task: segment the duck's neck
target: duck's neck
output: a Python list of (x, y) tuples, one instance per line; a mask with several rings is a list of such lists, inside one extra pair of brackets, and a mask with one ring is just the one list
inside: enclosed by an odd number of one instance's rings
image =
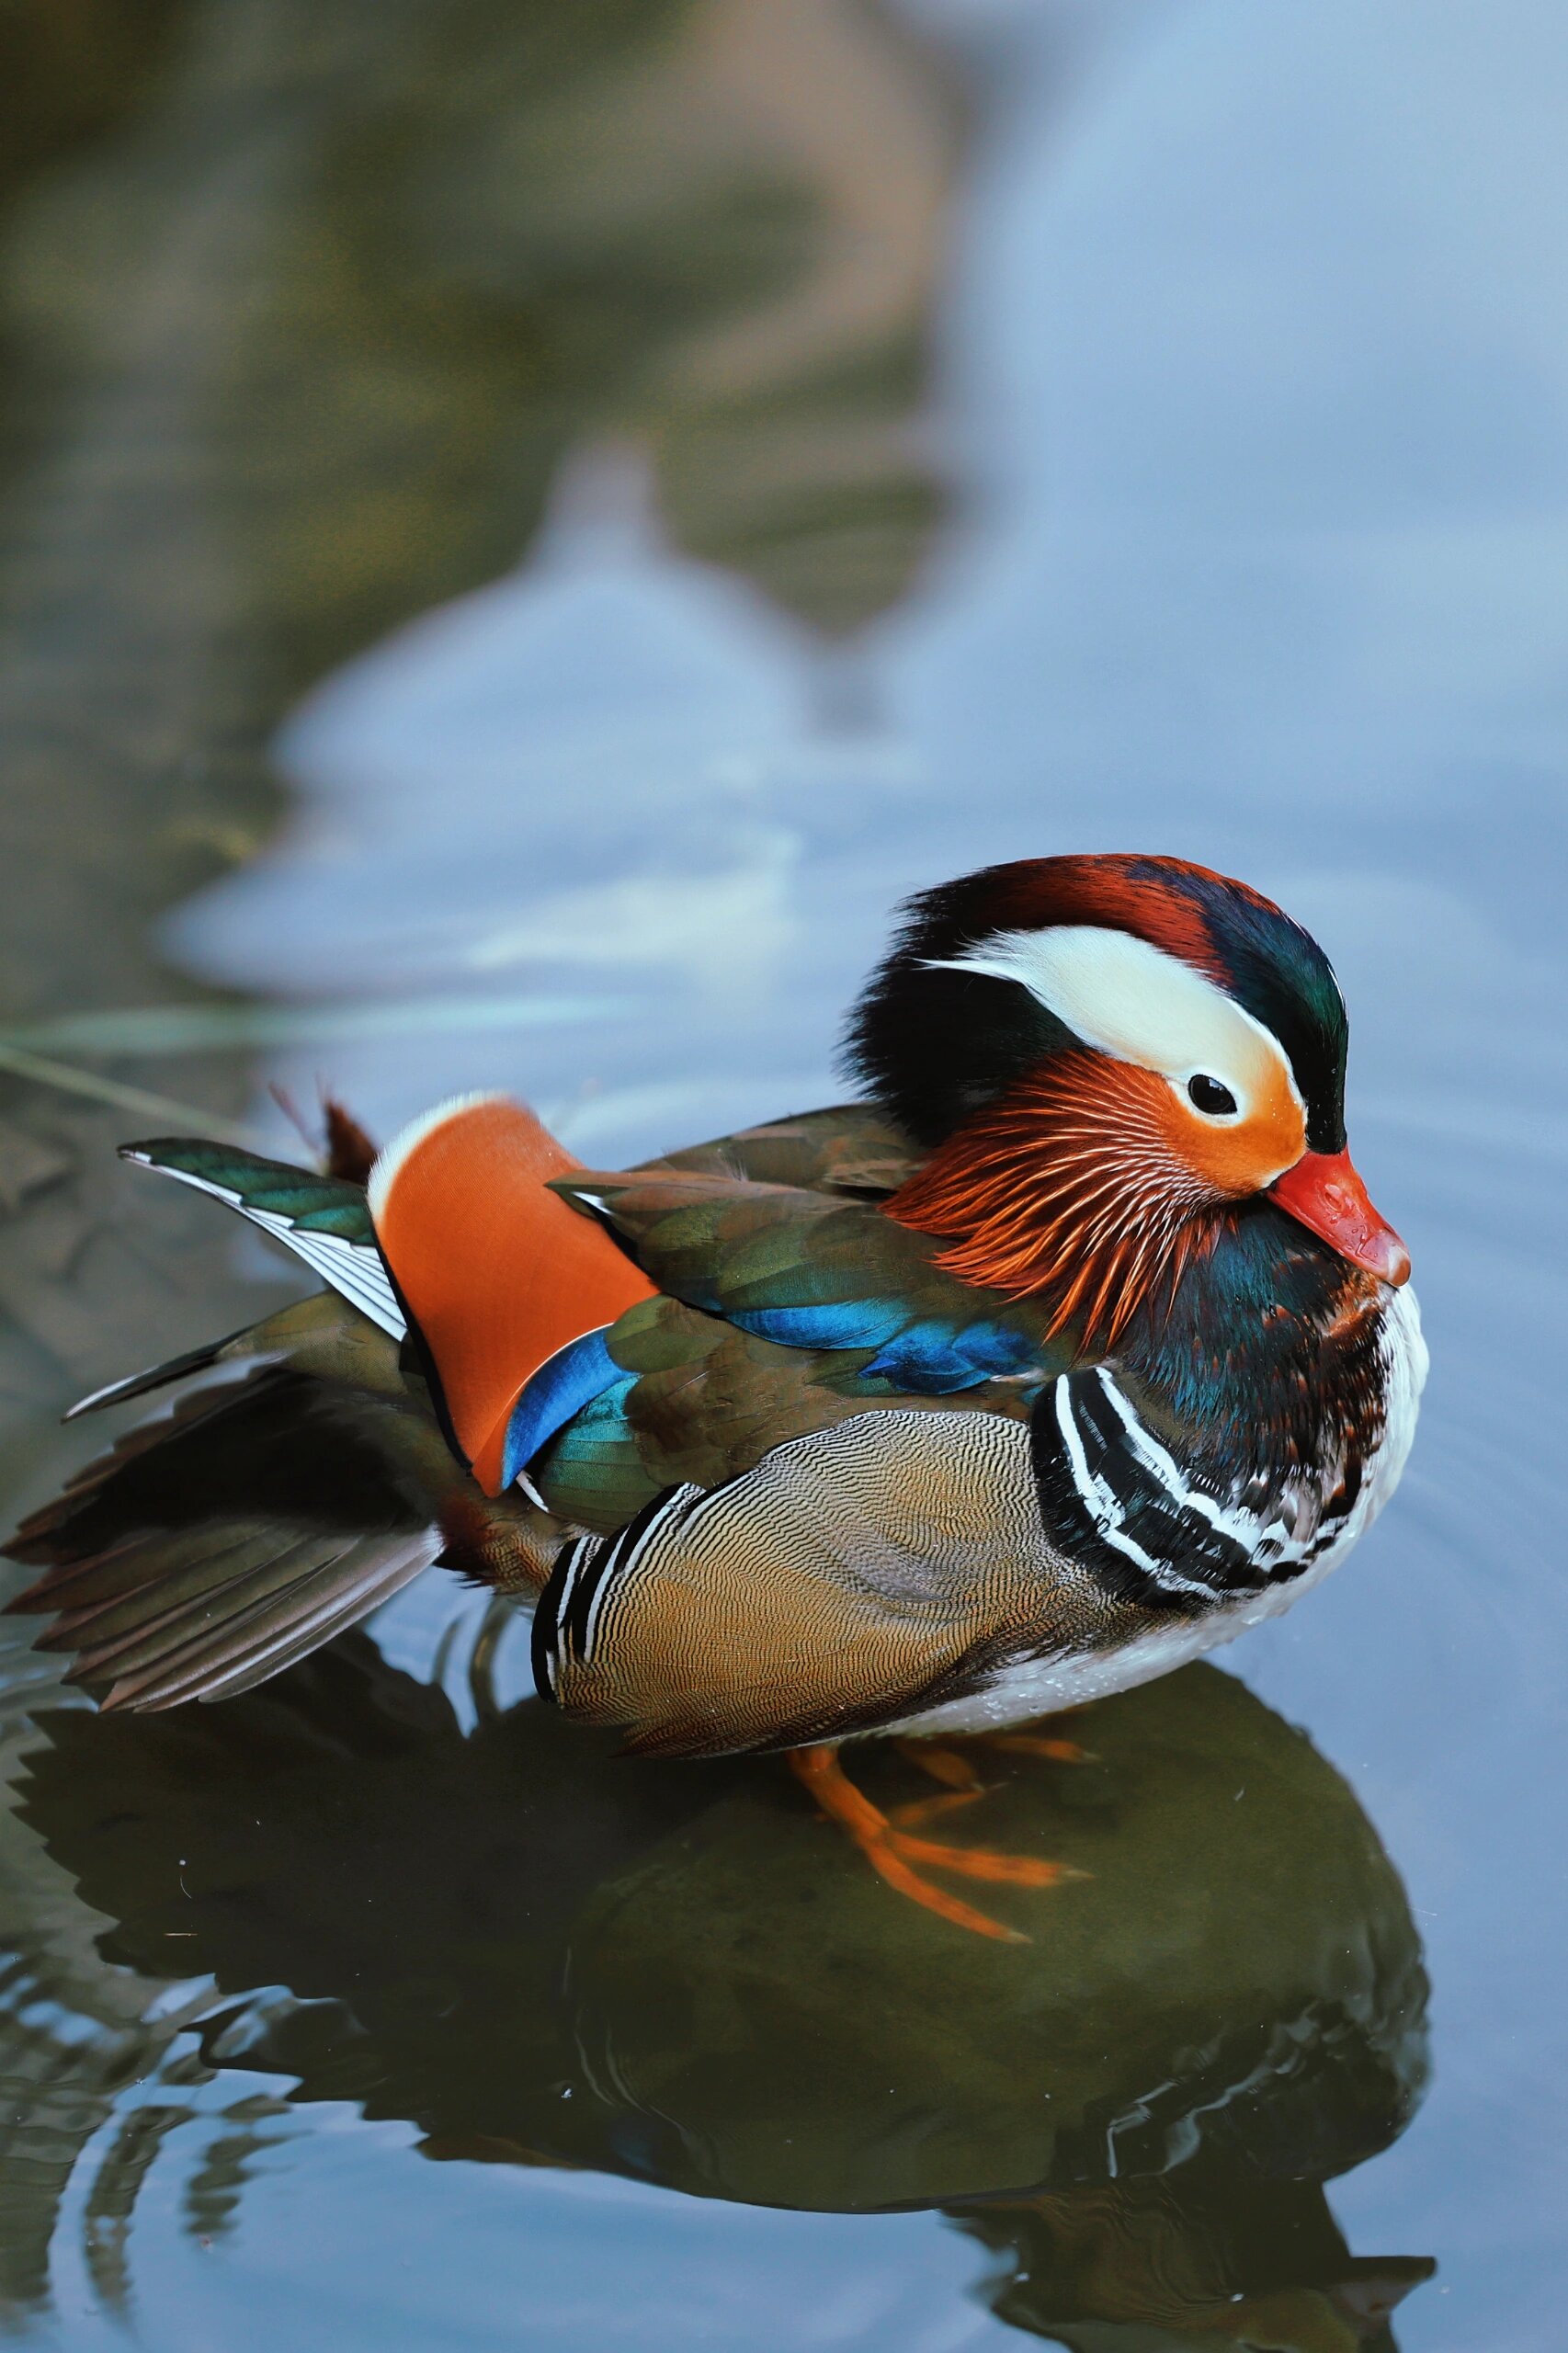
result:
[(1173, 1284), (1156, 1286), (1134, 1313), (1114, 1353), (1122, 1382), (1157, 1434), (1181, 1438), (1183, 1451), (1237, 1479), (1275, 1480), (1297, 1468), (1366, 1461), (1381, 1440), (1385, 1409), (1385, 1287), (1339, 1256), (1269, 1202), (1212, 1213), (1210, 1233)]
[(1227, 1216), (1203, 1259), (1193, 1263), (1162, 1302), (1145, 1302), (1113, 1355), (1085, 1361), (1043, 1387), (1031, 1414), (1031, 1455), (1042, 1518), (1051, 1539), (1115, 1596), (1187, 1617), (1293, 1585), (1360, 1531), (1395, 1481), (1408, 1438), (1419, 1374), (1414, 1320), (1389, 1309), (1394, 1295), (1346, 1266), (1267, 1204)]
[(1040, 1317), (1043, 1364), (1069, 1366), (1043, 1387), (1031, 1415), (1031, 1449), (1043, 1519), (1053, 1539), (1114, 1593), (1185, 1615), (1294, 1581), (1361, 1528), (1396, 1476), (1409, 1428), (1391, 1433), (1391, 1410), (1417, 1380), (1418, 1344), (1390, 1305), (1396, 1294), (1352, 1266), (1265, 1198), (1230, 1205), (1131, 1192), (1102, 1161), (1070, 1181), (1053, 1168), (1046, 1179), (1006, 1120), (992, 1120), (977, 1154), (972, 1132), (941, 1148), (889, 1205), (892, 1215), (944, 1241), (938, 1261), (971, 1280), (1006, 1290)]

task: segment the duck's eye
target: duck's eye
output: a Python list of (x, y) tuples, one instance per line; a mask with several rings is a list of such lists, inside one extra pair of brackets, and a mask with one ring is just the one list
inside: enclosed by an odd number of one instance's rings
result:
[(1189, 1099), (1199, 1111), (1209, 1115), (1218, 1116), (1234, 1114), (1238, 1108), (1236, 1098), (1229, 1087), (1209, 1074), (1200, 1073), (1193, 1075), (1187, 1084)]

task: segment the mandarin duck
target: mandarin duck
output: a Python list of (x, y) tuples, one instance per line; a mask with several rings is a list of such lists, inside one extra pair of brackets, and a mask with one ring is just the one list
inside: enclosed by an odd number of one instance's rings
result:
[[(1342, 1113), (1347, 1018), (1332, 966), (1308, 932), (1251, 888), (1176, 858), (1108, 854), (1017, 861), (919, 894), (849, 1019), (846, 1056), (865, 1099), (758, 1127), (616, 1173), (583, 1168), (523, 1107), (499, 1095), (448, 1100), (403, 1131), (357, 1182), (200, 1141), (148, 1141), (124, 1155), (225, 1202), (307, 1262), (329, 1289), (252, 1328), (97, 1392), (73, 1414), (188, 1382), (173, 1413), (136, 1430), (11, 1539), (9, 1554), (46, 1572), (10, 1608), (55, 1615), (40, 1643), (76, 1654), (74, 1675), (106, 1708), (153, 1710), (244, 1691), (325, 1643), (437, 1563), (529, 1607), (538, 1692), (567, 1717), (621, 1729), (630, 1752), (671, 1757), (779, 1749), (891, 1885), (964, 1928), (1016, 1936), (928, 1874), (1041, 1887), (1063, 1874), (1051, 1863), (931, 1839), (924, 1819), (982, 1786), (952, 1736), (982, 1737), (1069, 1760), (1073, 1743), (1017, 1729), (1165, 1673), (1285, 1608), (1342, 1557), (1392, 1492), (1410, 1446), (1426, 1362), (1404, 1246), (1374, 1209), (1347, 1154)], [(947, 1793), (886, 1814), (845, 1773), (838, 1744), (875, 1733), (905, 1736)]]

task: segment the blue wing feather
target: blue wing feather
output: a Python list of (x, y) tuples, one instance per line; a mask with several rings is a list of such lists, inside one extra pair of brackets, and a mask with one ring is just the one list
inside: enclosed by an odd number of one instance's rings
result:
[(966, 1323), (913, 1313), (906, 1301), (886, 1299), (830, 1302), (762, 1309), (721, 1308), (729, 1322), (756, 1336), (790, 1347), (835, 1350), (878, 1350), (863, 1375), (884, 1378), (900, 1390), (919, 1393), (946, 1394), (994, 1379), (1024, 1374), (1039, 1363), (1038, 1340), (1030, 1333), (987, 1321)]
[(601, 1326), (580, 1336), (548, 1358), (527, 1381), (515, 1403), (508, 1422), (503, 1461), (502, 1485), (511, 1485), (541, 1449), (585, 1407), (612, 1386), (624, 1381), (623, 1370), (610, 1356), (604, 1337), (609, 1326)]

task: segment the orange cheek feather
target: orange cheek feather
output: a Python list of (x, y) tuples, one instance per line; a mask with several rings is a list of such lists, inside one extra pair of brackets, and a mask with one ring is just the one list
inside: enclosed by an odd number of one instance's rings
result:
[(1301, 1153), (1303, 1119), (1283, 1074), (1264, 1079), (1262, 1097), (1244, 1120), (1224, 1129), (1202, 1120), (1162, 1074), (1105, 1056), (1085, 1053), (1060, 1056), (949, 1136), (886, 1206), (890, 1217), (947, 1244), (937, 1262), (968, 1281), (1016, 1297), (1054, 1291), (1053, 1330), (1076, 1318), (1087, 1340), (1110, 1345), (1156, 1282), (1177, 1280), (1186, 1264), (1212, 1239), (1202, 1212), (1256, 1191)]
[(1306, 1145), (1303, 1115), (1283, 1070), (1270, 1062), (1257, 1102), (1243, 1120), (1222, 1126), (1205, 1120), (1173, 1092), (1167, 1091), (1171, 1121), (1166, 1131), (1172, 1153), (1221, 1198), (1240, 1199), (1260, 1190), (1300, 1158)]

